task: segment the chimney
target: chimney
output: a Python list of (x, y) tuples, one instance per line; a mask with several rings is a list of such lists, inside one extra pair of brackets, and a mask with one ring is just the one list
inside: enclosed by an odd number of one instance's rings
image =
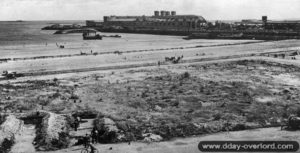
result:
[(161, 16), (165, 16), (165, 11), (159, 11), (161, 12)]
[(267, 16), (262, 16), (262, 21), (263, 23), (267, 23)]
[(159, 11), (154, 11), (154, 15), (155, 17), (159, 16)]
[(168, 11), (164, 12), (167, 14), (164, 15), (169, 16), (170, 16), (170, 11)]
[(108, 16), (104, 16), (103, 18), (104, 22), (107, 22), (109, 18)]
[(171, 11), (171, 15), (174, 16), (176, 15), (176, 11)]

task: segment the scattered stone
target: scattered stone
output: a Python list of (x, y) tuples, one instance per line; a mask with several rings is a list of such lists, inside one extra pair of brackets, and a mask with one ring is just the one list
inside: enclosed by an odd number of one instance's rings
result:
[(161, 106), (155, 105), (154, 110), (159, 111), (161, 111), (163, 109), (160, 107)]
[(5, 120), (0, 127), (0, 152), (3, 151), (5, 152), (6, 151), (10, 149), (14, 143), (15, 137), (15, 135), (20, 134), (23, 130), (24, 122), (18, 119), (14, 116), (12, 115), (8, 115)]
[(142, 140), (145, 142), (158, 142), (163, 140), (163, 138), (159, 135), (154, 134), (150, 133), (147, 133), (143, 134), (143, 137), (146, 137)]

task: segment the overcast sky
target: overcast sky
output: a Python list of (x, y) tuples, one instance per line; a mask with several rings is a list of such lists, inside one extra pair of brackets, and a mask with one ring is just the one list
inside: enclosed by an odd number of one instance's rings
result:
[(300, 0), (0, 0), (0, 20), (85, 20), (89, 19), (98, 20), (102, 20), (104, 15), (152, 15), (154, 10), (167, 10), (171, 11), (173, 10), (177, 11), (177, 14), (191, 14), (200, 15), (209, 20), (217, 20), (254, 19), (260, 19), (262, 15), (267, 15), (269, 19), (291, 19), (295, 18), (300, 19)]

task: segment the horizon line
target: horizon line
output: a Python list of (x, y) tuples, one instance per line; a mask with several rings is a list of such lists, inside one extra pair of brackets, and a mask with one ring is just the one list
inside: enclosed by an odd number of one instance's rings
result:
[[(97, 21), (102, 21), (104, 20), (96, 19), (35, 19), (25, 20), (19, 19), (13, 20), (13, 19), (11, 20), (0, 20), (0, 22), (26, 22), (43, 21), (86, 21), (90, 20)], [(233, 21), (250, 20), (261, 20), (261, 18), (245, 18), (243, 19), (205, 19), (208, 21)], [(295, 20), (300, 20), (300, 16), (299, 18), (287, 18), (273, 19), (269, 19), (267, 20), (272, 20), (276, 21), (281, 20), (279, 21)]]

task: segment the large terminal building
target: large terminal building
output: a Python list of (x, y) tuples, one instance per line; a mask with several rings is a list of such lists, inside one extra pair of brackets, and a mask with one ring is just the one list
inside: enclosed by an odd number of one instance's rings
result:
[(267, 19), (267, 16), (263, 16), (261, 20), (244, 20), (235, 23), (222, 21), (208, 22), (201, 16), (195, 15), (177, 15), (175, 11), (154, 11), (154, 15), (150, 16), (104, 16), (103, 20), (102, 22), (86, 21), (86, 26), (94, 28), (102, 32), (120, 32), (133, 33), (156, 34), (191, 36), (188, 38), (191, 39), (199, 38), (206, 39), (250, 39), (269, 40), (292, 39), (300, 39), (300, 21), (272, 21)]
[(157, 30), (155, 29), (164, 30), (198, 30), (205, 26), (207, 22), (206, 21), (202, 16), (192, 15), (177, 15), (175, 11), (154, 11), (154, 15), (152, 16), (104, 16), (103, 23), (99, 23), (92, 21), (87, 21), (86, 24), (90, 27), (100, 25), (104, 27), (111, 27), (123, 29), (146, 29)]

